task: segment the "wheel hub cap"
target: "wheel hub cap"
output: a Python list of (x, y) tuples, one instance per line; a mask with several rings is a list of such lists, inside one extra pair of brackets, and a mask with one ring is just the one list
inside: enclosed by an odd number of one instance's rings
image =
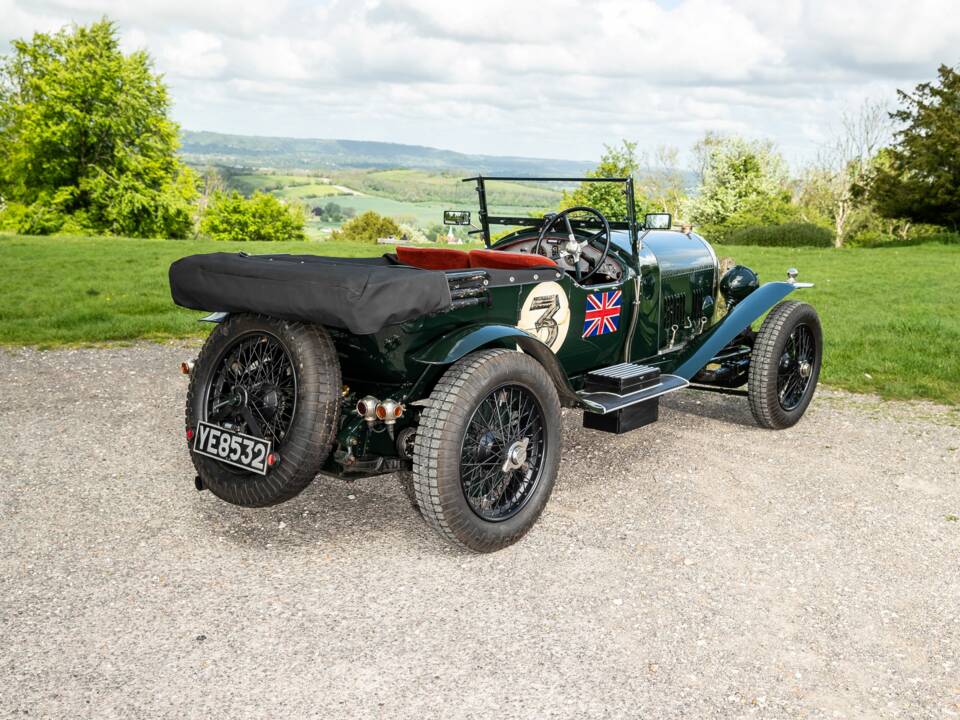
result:
[(807, 361), (802, 361), (799, 366), (799, 372), (802, 378), (809, 378), (812, 373), (812, 364)]
[(506, 454), (506, 458), (502, 467), (503, 472), (509, 472), (521, 468), (527, 461), (527, 451), (529, 443), (529, 438), (524, 438), (511, 445)]

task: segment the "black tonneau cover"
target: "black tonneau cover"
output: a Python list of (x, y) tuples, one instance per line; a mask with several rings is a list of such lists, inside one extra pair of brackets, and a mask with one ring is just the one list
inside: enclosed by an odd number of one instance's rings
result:
[(374, 333), (385, 327), (449, 308), (451, 300), (448, 282), (444, 273), (399, 265), (386, 258), (339, 258), (308, 255), (247, 255), (243, 253), (213, 253), (188, 256), (173, 263), (168, 274), (174, 303), (190, 309), (229, 312), (252, 312), (346, 329), (356, 334)]

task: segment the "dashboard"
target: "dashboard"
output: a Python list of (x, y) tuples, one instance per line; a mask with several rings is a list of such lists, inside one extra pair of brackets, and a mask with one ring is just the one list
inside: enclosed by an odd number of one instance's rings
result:
[[(571, 259), (562, 257), (559, 252), (560, 244), (566, 241), (566, 235), (561, 235), (550, 233), (544, 238), (542, 254), (554, 260), (560, 268), (570, 274), (574, 274), (577, 268)], [(620, 280), (623, 274), (623, 266), (610, 253), (596, 274), (587, 280), (592, 285)], [(533, 254), (538, 239), (534, 236), (516, 240), (508, 240), (492, 248), (501, 251)], [(580, 273), (584, 274), (590, 271), (599, 260), (602, 254), (602, 248), (593, 244), (589, 244), (583, 248), (579, 264)]]

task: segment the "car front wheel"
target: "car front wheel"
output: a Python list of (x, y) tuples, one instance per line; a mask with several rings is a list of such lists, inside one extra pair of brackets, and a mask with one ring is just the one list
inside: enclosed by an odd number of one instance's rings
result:
[(556, 389), (543, 367), (529, 356), (512, 350), (499, 349), (474, 352), (452, 365), (437, 384), (422, 415), (416, 436), (413, 463), (413, 482), (417, 503), (426, 521), (452, 544), (477, 552), (493, 552), (516, 542), (535, 524), (552, 492), (560, 461), (561, 411)]
[(815, 391), (822, 363), (822, 331), (819, 318), (814, 308), (806, 303), (789, 301), (776, 305), (765, 319), (755, 339), (749, 372), (748, 395), (752, 414), (760, 426), (772, 429), (784, 429), (797, 423), (808, 407)]

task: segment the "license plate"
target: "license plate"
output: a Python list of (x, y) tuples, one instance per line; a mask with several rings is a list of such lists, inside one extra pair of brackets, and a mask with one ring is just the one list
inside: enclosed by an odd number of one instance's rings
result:
[(271, 450), (271, 442), (266, 440), (227, 429), (202, 421), (198, 425), (194, 440), (193, 451), (224, 463), (263, 475), (267, 473), (267, 458)]

